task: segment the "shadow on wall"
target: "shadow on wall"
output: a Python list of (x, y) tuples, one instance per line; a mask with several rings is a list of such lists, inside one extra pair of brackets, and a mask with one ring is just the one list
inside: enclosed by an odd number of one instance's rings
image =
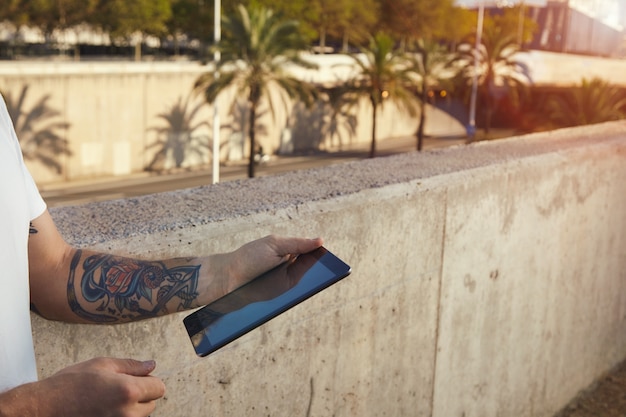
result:
[(30, 110), (26, 108), (27, 94), (29, 89), (29, 85), (24, 85), (16, 98), (11, 94), (3, 94), (9, 114), (12, 120), (25, 160), (35, 161), (40, 163), (48, 169), (52, 170), (57, 174), (63, 174), (63, 165), (60, 159), (64, 156), (72, 156), (66, 136), (67, 129), (71, 126), (68, 122), (60, 120), (61, 113), (48, 105), (50, 95), (45, 95), (38, 99)]
[(156, 142), (145, 147), (146, 152), (157, 147), (157, 151), (145, 169), (147, 171), (163, 171), (174, 168), (181, 168), (186, 160), (194, 156), (202, 160), (211, 148), (209, 143), (210, 139), (201, 133), (202, 128), (208, 128), (210, 124), (206, 120), (197, 121), (197, 115), (204, 103), (200, 102), (191, 107), (189, 95), (184, 101), (180, 96), (177, 101), (168, 111), (158, 114), (157, 118), (165, 122), (165, 126), (148, 128), (148, 130), (156, 132), (158, 138)]
[[(166, 172), (170, 170), (194, 166), (199, 164), (208, 163), (213, 147), (213, 137), (205, 132), (212, 132), (212, 124), (206, 120), (200, 120), (198, 114), (206, 104), (202, 101), (191, 106), (191, 95), (184, 99), (181, 95), (176, 102), (166, 111), (156, 116), (163, 124), (147, 129), (157, 133), (157, 141), (146, 146), (145, 150), (149, 152), (155, 152), (149, 164), (145, 167), (146, 171)], [(248, 133), (249, 119), (249, 107), (245, 100), (235, 100), (231, 106), (228, 122), (220, 126), (220, 130), (228, 133), (220, 136), (228, 138), (219, 142), (220, 154), (225, 153), (225, 160), (243, 160), (245, 156), (245, 139)], [(256, 128), (257, 135), (267, 135), (267, 126), (259, 121), (268, 111), (260, 111), (257, 119)]]
[(313, 109), (308, 109), (300, 103), (294, 106), (287, 128), (289, 137), (290, 145), (289, 149), (285, 150), (285, 131), (281, 140), (280, 153), (288, 153), (289, 150), (296, 153), (301, 152), (314, 151), (326, 148), (337, 148), (341, 149), (344, 145), (351, 144), (356, 134), (358, 123), (356, 115), (350, 112), (348, 108), (344, 106), (339, 107), (330, 105), (327, 101), (319, 101)]

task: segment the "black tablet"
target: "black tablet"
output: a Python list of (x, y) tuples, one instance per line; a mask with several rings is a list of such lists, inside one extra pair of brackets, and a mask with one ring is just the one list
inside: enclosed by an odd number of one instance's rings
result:
[(312, 252), (299, 255), (258, 277), (221, 298), (185, 317), (183, 321), (198, 356), (206, 356), (314, 295), (350, 274), (352, 268), (322, 246)]

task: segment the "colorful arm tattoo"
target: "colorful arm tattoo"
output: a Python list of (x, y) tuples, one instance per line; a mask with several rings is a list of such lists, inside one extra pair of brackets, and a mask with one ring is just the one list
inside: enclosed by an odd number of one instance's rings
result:
[(96, 323), (109, 323), (133, 321), (191, 308), (193, 301), (198, 297), (197, 288), (200, 265), (188, 265), (168, 268), (161, 262), (149, 262), (128, 259), (110, 255), (98, 254), (87, 257), (82, 264), (83, 270), (83, 277), (76, 283), (76, 272), (82, 256), (82, 251), (78, 249), (71, 262), (67, 288), (68, 303), (73, 312), (85, 320)]

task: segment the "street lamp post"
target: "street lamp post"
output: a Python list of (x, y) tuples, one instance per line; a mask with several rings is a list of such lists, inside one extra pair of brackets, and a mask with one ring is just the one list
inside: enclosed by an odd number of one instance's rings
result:
[[(214, 184), (219, 182), (220, 167), (220, 121), (217, 97), (213, 103), (214, 114), (213, 115), (213, 158), (212, 183)], [(221, 0), (214, 0), (214, 41), (216, 46), (218, 46), (221, 39)], [(218, 64), (222, 55), (217, 47), (214, 52), (215, 78), (219, 77)]]

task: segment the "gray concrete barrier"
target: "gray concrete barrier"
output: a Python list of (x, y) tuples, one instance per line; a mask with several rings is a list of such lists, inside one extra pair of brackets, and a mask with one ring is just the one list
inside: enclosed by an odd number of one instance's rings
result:
[(207, 358), (196, 358), (182, 324), (183, 313), (138, 323), (110, 327), (60, 324), (34, 318), (34, 331), (41, 378), (73, 362), (99, 355), (157, 359), (157, 371), (169, 387), (166, 399), (160, 401), (154, 416), (433, 416), (438, 417), (551, 416), (579, 392), (626, 357), (626, 123), (618, 122), (421, 153), (414, 153), (131, 199), (55, 209), (51, 211), (63, 235), (75, 245), (150, 258), (226, 251), (269, 233), (325, 237), (327, 247), (353, 266), (352, 276)]

